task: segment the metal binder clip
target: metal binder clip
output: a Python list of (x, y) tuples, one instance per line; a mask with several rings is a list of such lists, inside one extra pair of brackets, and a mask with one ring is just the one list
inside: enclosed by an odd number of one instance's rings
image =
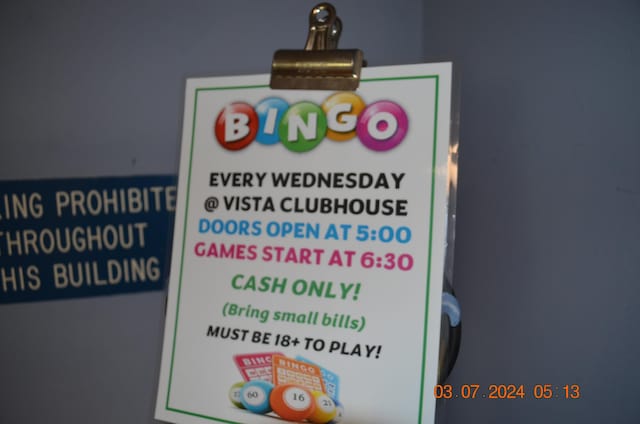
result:
[(337, 46), (343, 24), (337, 16), (335, 8), (330, 3), (321, 3), (313, 8), (309, 17), (309, 33), (304, 50), (279, 50), (274, 53), (270, 84), (271, 89), (306, 89), (329, 90), (355, 90), (359, 85), (361, 69), (364, 65), (363, 52), (358, 49), (337, 50)]

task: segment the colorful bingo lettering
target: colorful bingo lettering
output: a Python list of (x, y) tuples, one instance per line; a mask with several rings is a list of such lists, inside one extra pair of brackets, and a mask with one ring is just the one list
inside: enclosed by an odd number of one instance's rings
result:
[(366, 148), (375, 151), (385, 151), (395, 148), (405, 139), (409, 128), (409, 122), (407, 114), (401, 106), (391, 100), (380, 100), (368, 105), (355, 93), (347, 92), (339, 92), (331, 95), (320, 106), (307, 100), (291, 104), (278, 97), (269, 97), (262, 100), (254, 107), (244, 102), (235, 102), (227, 105), (218, 113), (214, 127), (215, 138), (222, 147), (231, 151), (242, 150), (254, 141), (266, 145), (281, 143), (290, 151), (300, 153), (310, 151), (326, 138), (340, 143), (357, 137)]

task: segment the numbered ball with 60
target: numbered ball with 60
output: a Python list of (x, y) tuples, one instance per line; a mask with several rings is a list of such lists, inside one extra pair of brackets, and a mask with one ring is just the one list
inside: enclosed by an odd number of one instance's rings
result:
[(240, 400), (243, 406), (249, 411), (260, 414), (264, 414), (271, 411), (270, 396), (273, 390), (273, 385), (269, 382), (258, 380), (247, 382), (240, 390)]

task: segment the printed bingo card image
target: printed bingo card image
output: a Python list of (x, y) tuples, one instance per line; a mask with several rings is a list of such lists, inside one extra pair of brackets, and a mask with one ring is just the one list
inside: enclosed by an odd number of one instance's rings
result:
[(273, 423), (286, 422), (335, 423), (433, 423), (435, 412), (433, 388), (436, 383), (450, 170), (451, 63), (364, 68), (359, 89), (352, 92), (313, 90), (273, 90), (268, 87), (269, 75), (191, 79), (187, 81), (174, 238), (162, 361), (155, 418), (176, 423)]

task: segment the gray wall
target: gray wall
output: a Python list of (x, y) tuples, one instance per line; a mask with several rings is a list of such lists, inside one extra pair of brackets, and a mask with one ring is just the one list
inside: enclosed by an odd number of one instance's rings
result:
[(640, 319), (640, 100), (640, 1), (465, 1), (437, 0), (425, 2), (425, 59), (451, 57), (462, 72), (461, 145), (455, 284), (464, 312), (464, 334), (459, 362), (450, 381), (453, 385), (476, 383), (485, 386), (492, 383), (582, 385), (583, 400), (453, 401), (446, 406), (450, 423), (640, 423), (638, 393), (640, 346), (637, 323)]
[[(533, 2), (450, 0), (334, 1), (345, 26), (341, 47), (362, 47), (371, 66), (453, 59), (462, 76), (460, 177), (455, 274), (455, 287), (463, 308), (464, 334), (459, 360), (450, 380), (451, 384), (581, 384), (582, 400), (454, 400), (443, 405), (447, 423), (637, 423), (640, 419), (636, 385), (640, 378), (640, 344), (634, 324), (640, 319), (640, 112), (640, 96), (640, 4), (635, 0)], [(267, 72), (274, 48), (302, 46), (306, 35), (306, 14), (316, 2), (302, 1), (58, 1), (2, 1), (0, 8), (0, 180), (18, 179), (159, 174), (176, 174), (185, 77)], [(112, 297), (1, 306), (0, 311), (0, 423), (152, 423), (160, 349), (164, 296), (163, 292)]]

